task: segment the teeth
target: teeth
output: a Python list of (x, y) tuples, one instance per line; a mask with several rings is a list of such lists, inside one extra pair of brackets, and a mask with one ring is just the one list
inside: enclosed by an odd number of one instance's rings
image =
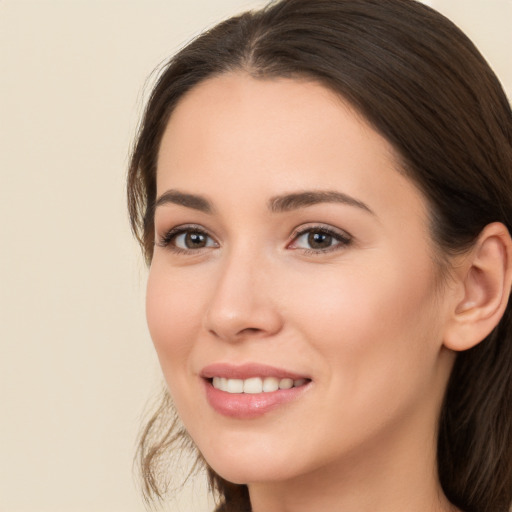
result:
[(294, 383), (292, 379), (286, 378), (285, 379), (281, 379), (281, 380), (279, 383), (279, 388), (282, 389), (288, 389), (292, 388)]
[(240, 379), (227, 379), (226, 391), (230, 393), (242, 393), (243, 389), (244, 381)]
[(264, 392), (272, 392), (280, 389), (284, 390), (304, 385), (306, 383), (306, 379), (299, 379), (295, 380), (288, 378), (279, 379), (274, 377), (267, 377), (263, 378), (257, 377), (249, 378), (244, 380), (240, 379), (230, 379), (218, 377), (214, 377), (212, 380), (212, 384), (214, 388), (230, 393), (239, 393), (256, 394)]
[(263, 392), (270, 392), (277, 391), (279, 388), (279, 379), (278, 379), (274, 377), (268, 377), (263, 380)]
[(249, 393), (253, 394), (262, 393), (263, 391), (263, 382), (261, 378), (256, 377), (254, 378), (250, 378), (243, 381), (243, 392), (245, 393)]

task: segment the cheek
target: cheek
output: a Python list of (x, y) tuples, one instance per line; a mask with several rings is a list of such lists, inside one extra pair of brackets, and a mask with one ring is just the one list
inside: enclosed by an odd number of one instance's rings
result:
[(358, 382), (363, 374), (374, 373), (374, 375), (413, 372), (424, 366), (426, 355), (434, 360), (438, 346), (436, 342), (436, 302), (431, 262), (390, 258), (386, 259), (392, 264), (382, 265), (383, 257), (379, 265), (351, 266), (336, 272), (331, 269), (325, 277), (318, 275), (316, 279), (302, 278), (299, 288), (309, 290), (307, 294), (293, 293), (289, 295), (295, 310), (294, 316), (302, 332), (307, 332), (307, 337), (315, 346), (316, 350), (344, 371), (336, 371), (333, 365), (331, 378), (342, 379), (347, 382)]
[(184, 367), (184, 363), (189, 355), (195, 335), (201, 324), (201, 319), (199, 313), (200, 296), (198, 295), (197, 286), (192, 282), (184, 283), (170, 272), (162, 268), (157, 261), (154, 261), (149, 274), (146, 297), (146, 314), (149, 331), (166, 378), (175, 374), (169, 371), (173, 367)]
[(330, 407), (320, 406), (311, 415), (318, 419), (314, 426), (319, 432), (319, 437), (325, 440), (325, 453), (329, 456), (346, 446), (338, 439), (341, 432), (347, 443), (372, 437), (388, 426), (394, 427), (399, 419), (407, 417), (431, 401), (436, 385), (436, 362), (440, 343), (436, 343), (436, 303), (432, 274), (426, 266), (414, 265), (395, 265), (373, 270), (367, 266), (358, 270), (351, 266), (350, 272), (331, 272), (329, 282), (322, 279), (309, 280), (309, 293), (296, 300), (297, 293), (289, 295), (295, 309), (296, 330), (304, 334), (313, 353), (307, 352), (308, 359), (319, 363), (320, 370), (316, 375), (323, 399)]

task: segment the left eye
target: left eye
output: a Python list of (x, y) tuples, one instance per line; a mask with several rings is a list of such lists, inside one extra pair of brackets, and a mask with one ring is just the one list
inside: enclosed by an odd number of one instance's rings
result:
[(317, 251), (323, 251), (335, 248), (339, 246), (344, 246), (349, 244), (351, 240), (348, 236), (343, 234), (334, 232), (330, 230), (326, 229), (315, 228), (304, 231), (296, 236), (290, 247), (294, 249), (303, 249)]
[(184, 231), (174, 236), (172, 240), (172, 244), (176, 247), (180, 249), (190, 250), (191, 249), (200, 249), (208, 247), (212, 247), (216, 246), (215, 242), (210, 236), (203, 232), (199, 231), (187, 230), (189, 231)]

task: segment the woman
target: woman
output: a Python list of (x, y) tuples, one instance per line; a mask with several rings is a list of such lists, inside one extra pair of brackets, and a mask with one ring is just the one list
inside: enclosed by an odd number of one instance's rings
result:
[(150, 266), (147, 296), (148, 324), (174, 406), (186, 430), (168, 420), (169, 396), (143, 432), (139, 451), (148, 498), (162, 496), (167, 454), (193, 440), (220, 500), (218, 511), (426, 511), (507, 512), (512, 502), (511, 402), (512, 356), (509, 296), (512, 278), (512, 113), (498, 81), (474, 46), (453, 24), (429, 8), (412, 0), (283, 0), (226, 21), (196, 39), (169, 61), (151, 95), (132, 156), (127, 187), (132, 225)]

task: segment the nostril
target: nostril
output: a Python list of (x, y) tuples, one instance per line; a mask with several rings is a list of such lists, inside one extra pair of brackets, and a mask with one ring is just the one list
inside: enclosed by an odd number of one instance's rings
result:
[(255, 334), (261, 332), (261, 329), (255, 328), (244, 328), (240, 333), (240, 334), (244, 333), (249, 334)]

